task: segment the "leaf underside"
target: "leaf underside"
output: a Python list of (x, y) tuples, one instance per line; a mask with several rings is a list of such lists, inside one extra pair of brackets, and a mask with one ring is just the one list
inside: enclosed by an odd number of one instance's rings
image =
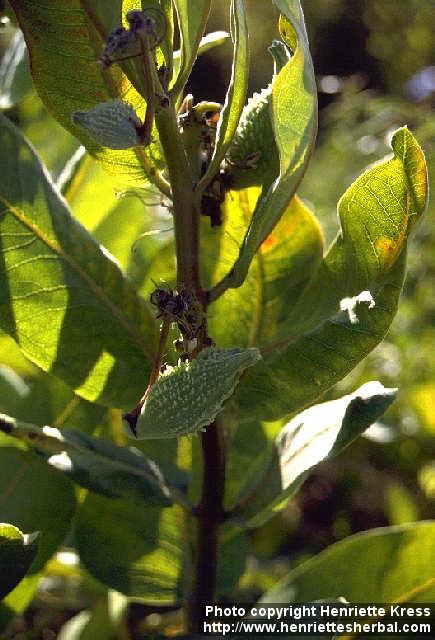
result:
[[(277, 328), (275, 341), (262, 348), (263, 361), (245, 376), (239, 388), (236, 399), (241, 417), (253, 417), (266, 420), (276, 419), (300, 410), (312, 403), (356, 366), (385, 336), (396, 312), (406, 265), (406, 248), (408, 236), (425, 209), (427, 201), (427, 174), (423, 153), (412, 135), (405, 127), (395, 133), (392, 140), (394, 156), (367, 170), (344, 194), (338, 205), (341, 230), (306, 286), (300, 291), (292, 310)], [(340, 312), (340, 307), (348, 310)]]

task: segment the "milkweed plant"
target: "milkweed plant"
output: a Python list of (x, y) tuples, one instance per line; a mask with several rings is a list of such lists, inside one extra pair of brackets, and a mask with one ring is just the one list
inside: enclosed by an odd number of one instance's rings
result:
[[(353, 182), (338, 202), (339, 231), (326, 250), (319, 221), (297, 193), (313, 151), (317, 128), (316, 83), (300, 0), (271, 0), (269, 20), (277, 22), (277, 38), (269, 46), (271, 84), (248, 98), (249, 35), (244, 0), (228, 0), (231, 31), (204, 34), (212, 0), (114, 0), (10, 0), (28, 51), (33, 83), (48, 110), (83, 145), (66, 164), (61, 180), (54, 181), (33, 147), (11, 120), (1, 115), (0, 180), (0, 327), (42, 373), (28, 396), (8, 377), (2, 382), (1, 451), (2, 520), (0, 542), (2, 617), (6, 620), (29, 603), (44, 566), (67, 536), (87, 571), (110, 591), (148, 604), (180, 606), (186, 614), (180, 633), (201, 633), (202, 605), (229, 599), (245, 569), (250, 531), (284, 509), (315, 465), (338, 454), (383, 414), (397, 393), (374, 380), (339, 399), (321, 399), (383, 340), (396, 313), (405, 272), (408, 237), (426, 209), (428, 190), (424, 154), (406, 126), (391, 135), (391, 155), (372, 166)], [(265, 602), (299, 602), (343, 598), (349, 601), (401, 601), (402, 595), (427, 583), (429, 567), (423, 553), (435, 530), (429, 522), (368, 532), (346, 539), (293, 571), (263, 597)], [(233, 48), (232, 71), (223, 105), (185, 91), (197, 56), (231, 38)], [(128, 244), (121, 267), (95, 231), (104, 217), (120, 243)], [(408, 568), (388, 579), (392, 548)], [(143, 234), (132, 229), (128, 209), (140, 205)], [(81, 215), (74, 217), (74, 203), (81, 197)], [(115, 190), (124, 194), (112, 211)], [(130, 267), (140, 252), (140, 266)]]

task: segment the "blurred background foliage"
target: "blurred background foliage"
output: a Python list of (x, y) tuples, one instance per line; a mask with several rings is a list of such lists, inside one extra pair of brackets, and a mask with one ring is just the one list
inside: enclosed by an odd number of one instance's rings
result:
[[(384, 385), (400, 387), (399, 398), (383, 418), (343, 456), (324, 465), (307, 480), (298, 495), (281, 514), (250, 534), (253, 544), (246, 571), (239, 584), (235, 599), (253, 600), (292, 567), (333, 542), (361, 530), (433, 517), (435, 496), (434, 434), (435, 430), (435, 246), (434, 202), (411, 243), (408, 274), (398, 315), (386, 340), (333, 391), (330, 398), (349, 392), (367, 380), (379, 378)], [(320, 125), (316, 151), (299, 193), (312, 207), (322, 224), (327, 242), (337, 231), (336, 203), (343, 192), (365, 167), (388, 154), (391, 131), (407, 123), (426, 152), (433, 187), (435, 166), (435, 90), (434, 41), (435, 2), (428, 0), (307, 0), (304, 5), (319, 89)], [(147, 243), (140, 243), (143, 232), (172, 227), (168, 210), (152, 193), (149, 198), (159, 206), (157, 215), (143, 215), (143, 202), (138, 197), (116, 197), (111, 182), (91, 160), (87, 171), (68, 191), (68, 198), (79, 220), (112, 252), (146, 295), (149, 277), (163, 278), (173, 270), (172, 251), (167, 232), (147, 236)], [(36, 600), (24, 618), (16, 619), (10, 635), (17, 638), (38, 638), (41, 629), (58, 629), (70, 615), (101, 599), (105, 591), (76, 566), (76, 556), (63, 553), (50, 563)], [(79, 146), (49, 115), (32, 88), (24, 60), (16, 104), (8, 106), (6, 85), (0, 83), (0, 107), (21, 127), (45, 161), (54, 178), (64, 183), (69, 177), (64, 168)], [(1, 389), (15, 385), (18, 398), (43, 398), (34, 407), (43, 422), (56, 412), (56, 398), (42, 390), (52, 386), (19, 352), (9, 337), (0, 337), (0, 410), (4, 410)], [(251, 92), (268, 85), (273, 65), (266, 48), (277, 34), (276, 19), (271, 20), (271, 3), (246, 0), (251, 32)], [(197, 98), (223, 101), (231, 65), (231, 44), (227, 43), (199, 58), (188, 87)], [(130, 637), (152, 637), (164, 628), (167, 635), (178, 626), (177, 613), (166, 614), (137, 605), (129, 610)], [(227, 0), (215, 0), (208, 31), (228, 28)], [(114, 421), (96, 416), (98, 431), (122, 441), (122, 434), (112, 432)], [(5, 19), (0, 34), (0, 53), (17, 34)], [(57, 383), (57, 399), (69, 392)]]

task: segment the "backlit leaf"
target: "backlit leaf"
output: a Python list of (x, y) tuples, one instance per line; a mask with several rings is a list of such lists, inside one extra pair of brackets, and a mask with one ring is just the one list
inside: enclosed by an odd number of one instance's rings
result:
[(278, 178), (258, 202), (233, 269), (228, 274), (227, 281), (230, 287), (238, 287), (243, 283), (252, 260), (259, 247), (273, 229), (291, 200), (306, 169), (317, 130), (317, 112), (316, 85), (300, 1), (274, 0), (276, 5), (287, 18), (288, 28), (292, 30), (292, 40), (293, 55), (274, 79), (272, 85), (271, 111), (273, 127), (280, 158), (280, 172)]
[(432, 603), (435, 597), (435, 583), (432, 560), (435, 553), (435, 523), (431, 521), (416, 523), (393, 527), (380, 528), (357, 534), (335, 544), (299, 566), (284, 578), (262, 598), (262, 602), (267, 603), (286, 602), (308, 602), (318, 599), (344, 597), (349, 603), (400, 603), (403, 607), (408, 603)]
[(104, 48), (107, 36), (113, 27), (121, 25), (121, 0), (112, 1), (108, 12), (108, 2), (85, 0), (49, 0), (42, 3), (31, 0), (13, 0), (11, 3), (24, 34), (30, 55), (33, 80), (40, 96), (50, 111), (63, 126), (74, 134), (103, 165), (105, 169), (115, 174), (120, 182), (143, 184), (150, 178), (154, 180), (154, 162), (161, 165), (161, 155), (156, 144), (146, 148), (139, 147), (135, 150), (115, 151), (101, 146), (85, 133), (83, 129), (72, 122), (71, 117), (74, 111), (86, 110), (102, 102), (118, 98), (130, 104), (142, 118), (145, 106), (144, 101), (117, 65), (106, 71), (98, 62)]
[[(297, 301), (321, 262), (323, 250), (323, 239), (319, 224), (307, 207), (295, 196), (272, 233), (264, 241), (252, 263), (246, 279), (241, 287), (229, 290), (210, 307), (210, 333), (219, 345), (230, 347), (238, 345), (263, 345), (287, 335), (286, 322)], [(230, 192), (224, 206), (224, 223), (219, 235), (219, 264), (213, 275), (214, 283), (219, 279), (237, 252), (237, 239), (249, 219), (249, 208), (259, 189)], [(207, 247), (209, 254), (213, 251), (212, 247)]]
[(32, 150), (13, 125), (3, 118), (1, 131), (0, 164), (3, 174), (0, 192), (2, 215), (0, 222), (0, 237), (2, 245), (2, 263), (0, 267), (1, 294), (1, 327), (16, 340), (25, 355), (43, 369), (59, 377), (84, 398), (113, 406), (128, 408), (137, 401), (146, 385), (154, 342), (154, 323), (145, 306), (113, 261), (72, 217), (65, 203), (50, 182), (49, 177)]
[(384, 388), (379, 382), (369, 382), (353, 393), (336, 400), (313, 406), (293, 418), (278, 434), (270, 460), (254, 480), (257, 490), (252, 498), (245, 498), (245, 505), (236, 511), (238, 519), (248, 526), (257, 527), (284, 507), (286, 503), (299, 487), (311, 469), (324, 460), (334, 457), (383, 414), (395, 397), (395, 390)]
[(242, 413), (266, 420), (275, 419), (308, 406), (345, 375), (383, 339), (395, 314), (402, 284), (406, 258), (405, 253), (407, 238), (412, 228), (425, 209), (427, 194), (426, 168), (423, 153), (410, 132), (405, 128), (397, 130), (392, 141), (395, 156), (370, 168), (349, 188), (340, 201), (339, 210), (342, 229), (299, 299), (280, 326), (281, 338), (263, 349), (263, 361), (247, 374), (239, 388), (237, 400)]

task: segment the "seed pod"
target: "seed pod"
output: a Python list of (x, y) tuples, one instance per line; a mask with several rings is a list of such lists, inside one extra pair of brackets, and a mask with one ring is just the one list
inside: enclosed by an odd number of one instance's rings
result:
[(208, 348), (202, 351), (194, 361), (182, 363), (174, 368), (168, 368), (152, 387), (137, 421), (136, 430), (138, 438), (169, 438), (194, 433), (211, 423), (222, 408), (223, 404), (232, 394), (243, 371), (254, 364), (261, 358), (259, 350), (255, 348), (238, 348), (230, 349)]
[(72, 114), (72, 121), (87, 131), (88, 134), (101, 145), (113, 149), (128, 149), (143, 144), (143, 140), (141, 136), (141, 131), (142, 123), (132, 107), (132, 106), (119, 100), (112, 100), (97, 105), (87, 111), (77, 111)]
[[(231, 188), (237, 190), (253, 186), (270, 185), (279, 173), (279, 153), (276, 145), (270, 113), (270, 103), (272, 92), (272, 84), (258, 93), (254, 94), (243, 110), (237, 130), (226, 156), (226, 175)], [(290, 55), (286, 46), (282, 41), (274, 40), (269, 50), (274, 60), (276, 75), (289, 59)]]

